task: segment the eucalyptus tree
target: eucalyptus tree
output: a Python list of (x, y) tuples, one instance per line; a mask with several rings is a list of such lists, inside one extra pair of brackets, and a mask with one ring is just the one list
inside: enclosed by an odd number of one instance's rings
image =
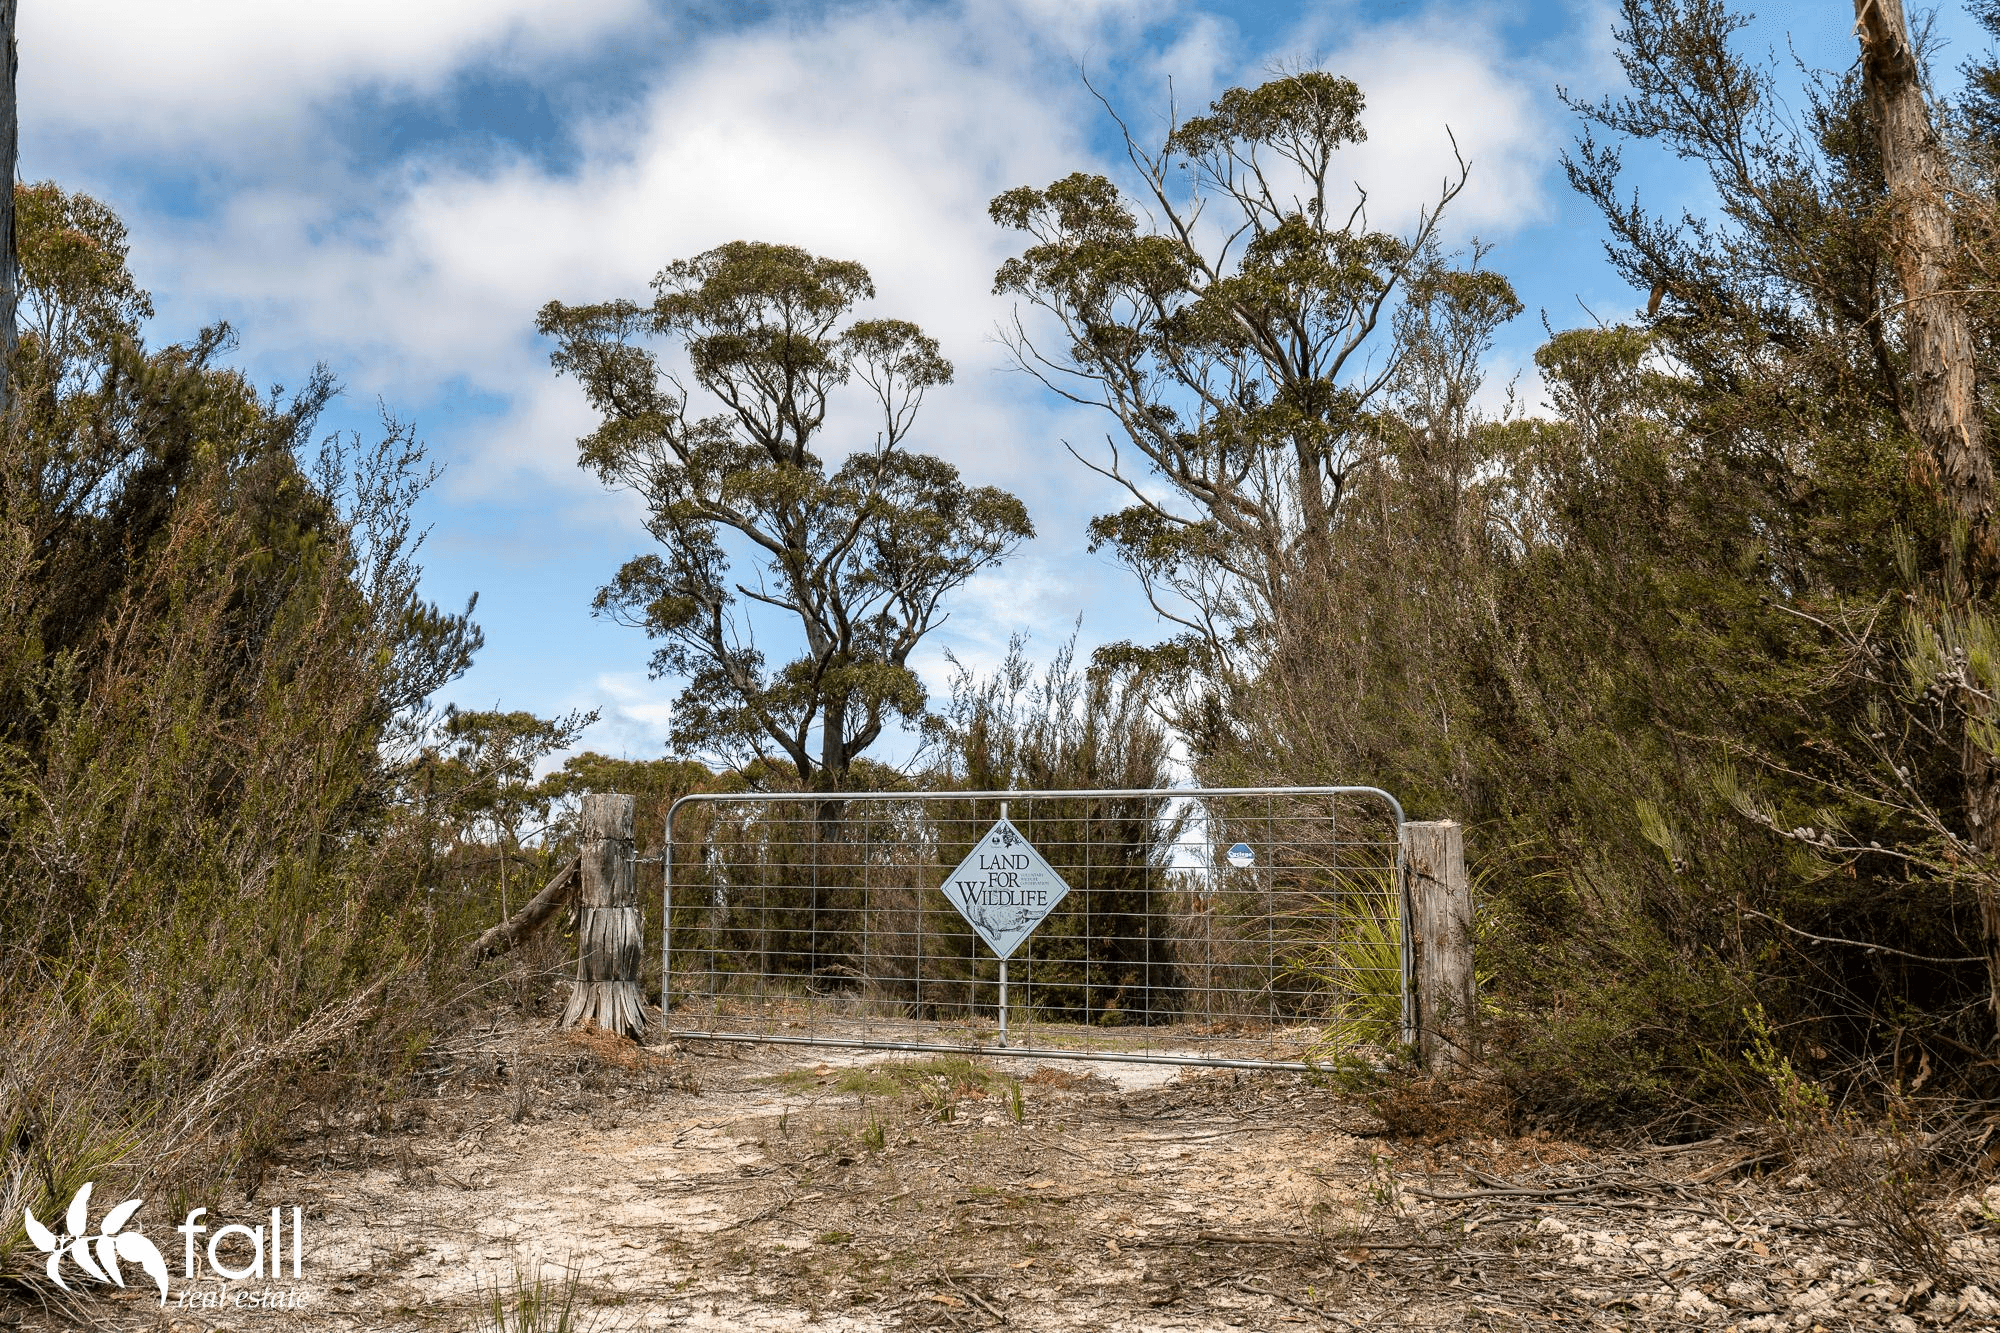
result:
[(1166, 658), (1226, 667), (1235, 649), (1260, 642), (1297, 581), (1324, 575), (1335, 558), (1337, 516), (1358, 479), (1393, 452), (1383, 415), (1413, 348), (1442, 328), (1461, 329), (1475, 346), (1520, 308), (1503, 277), (1451, 263), (1441, 248), (1441, 219), (1468, 179), (1464, 158), (1404, 235), (1371, 226), (1365, 192), (1337, 199), (1336, 154), (1365, 138), (1362, 91), (1348, 78), (1307, 70), (1219, 95), (1205, 115), (1175, 122), (1157, 149), (1144, 146), (1119, 122), (1140, 189), (1135, 201), (1104, 176), (1077, 172), (1042, 188), (1013, 188), (991, 201), (991, 217), (1031, 242), (998, 270), (994, 287), (1052, 315), (1060, 336), (1045, 340), (1018, 316), (1010, 338), (1019, 365), (1065, 398), (1104, 409), (1117, 423), (1106, 455), (1083, 460), (1127, 489), (1131, 505), (1093, 520), (1091, 535), (1138, 575), (1157, 612), (1186, 631)]
[[(1966, 807), (1962, 836), (1990, 868), (2000, 855), (2000, 755), (1996, 755), (1991, 667), (1982, 682), (1958, 665), (1989, 658), (1995, 632), (1988, 604), (1996, 570), (1995, 471), (1981, 391), (1980, 337), (1963, 288), (1991, 270), (1960, 261), (1962, 247), (1951, 205), (1957, 186), (1925, 93), (1923, 62), (1907, 28), (1901, 0), (1856, 0), (1856, 24), (1863, 76), (1895, 234), (1890, 254), (1902, 293), (1908, 381), (1906, 424), (1923, 448), (1922, 461), (1937, 475), (1937, 491), (1965, 537), (1954, 537), (1946, 558), (1963, 551), (1970, 578), (1953, 581), (1944, 599), (1933, 597), (1933, 629), (1919, 640), (1935, 678), (1955, 684), (1967, 736), (1960, 748)], [(1990, 869), (1977, 885), (1990, 1014), (2000, 1042), (2000, 881)], [(1991, 215), (1983, 200), (1970, 211)]]
[[(864, 266), (773, 243), (733, 242), (661, 269), (650, 300), (544, 306), (537, 327), (556, 342), (553, 365), (579, 380), (603, 421), (579, 442), (581, 465), (642, 499), (658, 550), (629, 560), (596, 598), (596, 610), (657, 638), (653, 674), (683, 677), (671, 737), (679, 748), (786, 764), (808, 786), (833, 789), (893, 722), (921, 717), (926, 693), (908, 661), (919, 641), (944, 620), (946, 597), (1033, 534), (1023, 503), (1000, 488), (967, 486), (950, 463), (906, 447), (927, 392), (950, 381), (953, 370), (934, 340), (906, 320), (849, 318), (875, 290)], [(824, 434), (837, 389), (856, 382), (873, 401), (875, 441), (834, 462)], [(753, 612), (796, 630), (797, 653), (773, 666), (759, 642)]]

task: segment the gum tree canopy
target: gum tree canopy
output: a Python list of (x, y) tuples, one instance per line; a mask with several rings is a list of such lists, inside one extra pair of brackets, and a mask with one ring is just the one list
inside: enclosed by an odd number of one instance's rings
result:
[(1129, 490), (1133, 504), (1092, 522), (1091, 537), (1136, 573), (1161, 617), (1184, 627), (1181, 646), (1210, 661), (1259, 638), (1301, 577), (1322, 577), (1333, 563), (1341, 507), (1359, 479), (1393, 453), (1388, 404), (1418, 384), (1460, 383), (1491, 331), (1520, 310), (1509, 284), (1498, 274), (1454, 263), (1440, 248), (1440, 220), (1467, 180), (1464, 160), (1402, 236), (1370, 227), (1365, 193), (1339, 198), (1338, 150), (1365, 138), (1362, 93), (1350, 79), (1311, 69), (1220, 94), (1205, 115), (1177, 121), (1156, 150), (1124, 134), (1141, 197), (1133, 201), (1106, 177), (1083, 173), (1001, 194), (989, 205), (993, 221), (1027, 236), (1024, 252), (1000, 266), (993, 288), (1054, 316), (1052, 337), (1017, 323), (1011, 341), (1018, 364), (1064, 398), (1106, 410), (1118, 423), (1106, 461), (1085, 461)]
[[(999, 488), (965, 486), (953, 465), (904, 447), (925, 394), (953, 374), (936, 343), (912, 323), (890, 319), (843, 320), (875, 291), (865, 268), (782, 245), (735, 241), (661, 270), (652, 301), (544, 306), (537, 327), (558, 342), (552, 363), (581, 381), (603, 424), (579, 442), (581, 465), (643, 498), (659, 551), (634, 558), (597, 594), (596, 609), (663, 641), (651, 660), (654, 674), (685, 677), (671, 736), (676, 747), (787, 763), (810, 787), (836, 788), (890, 720), (919, 717), (926, 696), (907, 659), (922, 637), (942, 621), (944, 597), (1033, 533), (1023, 504)], [(835, 390), (853, 381), (867, 388), (878, 414), (876, 441), (829, 468), (820, 435)], [(759, 605), (797, 624), (802, 651), (770, 668), (746, 612)], [(662, 343), (685, 357), (685, 372), (661, 360)], [(720, 411), (696, 416), (696, 392)]]

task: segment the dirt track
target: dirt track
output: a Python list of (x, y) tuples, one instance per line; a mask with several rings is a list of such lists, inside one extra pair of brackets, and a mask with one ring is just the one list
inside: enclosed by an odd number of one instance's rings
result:
[[(1931, 1288), (1898, 1279), (1864, 1225), (1835, 1215), (1810, 1184), (1742, 1177), (1758, 1155), (1738, 1144), (1604, 1156), (1550, 1140), (1488, 1140), (1431, 1148), (1388, 1137), (1380, 1120), (1333, 1091), (1292, 1075), (911, 1058), (777, 1046), (640, 1051), (603, 1038), (493, 1030), (438, 1060), (429, 1093), (362, 1127), (303, 1142), (267, 1173), (246, 1221), (278, 1202), (307, 1207), (308, 1251), (300, 1311), (166, 1311), (169, 1328), (454, 1329), (474, 1327), (482, 1301), (543, 1274), (550, 1293), (574, 1272), (576, 1312), (595, 1329), (834, 1330), (1001, 1327), (1030, 1330), (1633, 1327), (1892, 1329), (2000, 1327), (2000, 1236), (1954, 1224), (1956, 1279)], [(151, 1301), (96, 1304), (118, 1324), (159, 1326)]]

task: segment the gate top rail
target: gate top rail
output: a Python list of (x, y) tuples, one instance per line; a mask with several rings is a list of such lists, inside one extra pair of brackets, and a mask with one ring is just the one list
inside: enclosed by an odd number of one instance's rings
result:
[(1086, 798), (1197, 798), (1255, 796), (1329, 796), (1350, 795), (1380, 798), (1392, 811), (1398, 830), (1408, 822), (1402, 805), (1394, 795), (1381, 788), (1364, 785), (1286, 786), (1118, 789), (1028, 789), (964, 791), (932, 790), (893, 792), (813, 792), (695, 793), (676, 798), (665, 816), (666, 843), (670, 850), (674, 816), (682, 806), (690, 803), (810, 801), (910, 801), (1067, 799)]

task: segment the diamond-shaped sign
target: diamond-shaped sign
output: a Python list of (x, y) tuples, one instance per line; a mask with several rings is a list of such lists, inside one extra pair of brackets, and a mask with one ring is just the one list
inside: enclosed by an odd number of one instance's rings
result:
[(940, 888), (999, 959), (1007, 959), (1068, 893), (1067, 885), (1008, 819), (1002, 817), (987, 832)]

